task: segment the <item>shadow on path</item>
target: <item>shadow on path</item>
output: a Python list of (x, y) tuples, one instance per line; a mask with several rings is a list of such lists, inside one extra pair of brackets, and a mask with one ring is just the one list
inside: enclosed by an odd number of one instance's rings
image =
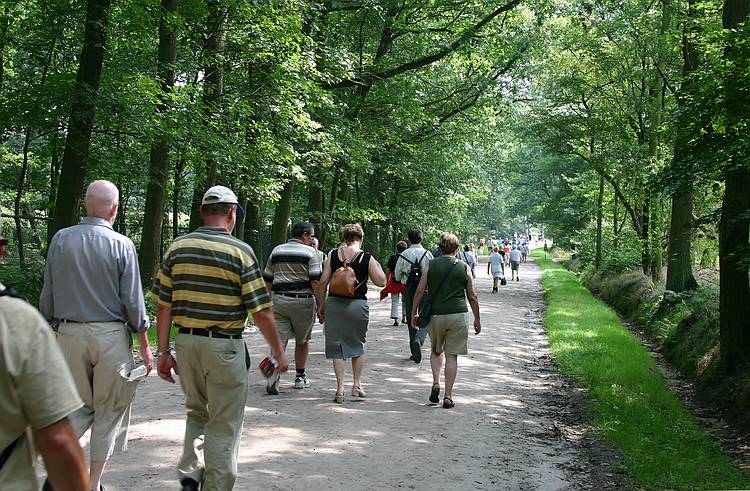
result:
[[(247, 339), (253, 362), (239, 462), (240, 475), (234, 489), (297, 490), (405, 488), (423, 490), (473, 489), (578, 489), (595, 487), (578, 446), (583, 426), (570, 425), (570, 387), (558, 374), (549, 357), (540, 318), (543, 307), (539, 268), (532, 261), (521, 266), (521, 282), (510, 282), (493, 295), (485, 263), (479, 265), (477, 281), (483, 328), (479, 336), (470, 335), (468, 356), (459, 356), (459, 375), (454, 391), (456, 407), (448, 411), (427, 401), (431, 384), (428, 347), (423, 348), (424, 360), (418, 365), (409, 360), (408, 339), (405, 324), (394, 328), (389, 317), (389, 300), (378, 302), (377, 288), (370, 288), (371, 312), (363, 385), (369, 396), (361, 401), (349, 396), (343, 405), (334, 404), (335, 380), (331, 363), (324, 358), (322, 325), (315, 325), (307, 370), (312, 385), (309, 389), (293, 390), (293, 367), (283, 377), (279, 396), (265, 395), (265, 382), (255, 367), (266, 351), (259, 332), (252, 330)], [(181, 451), (185, 414), (180, 386), (165, 383), (153, 374), (139, 387), (131, 430), (130, 451), (113, 457), (104, 478), (108, 489), (177, 489), (175, 467)], [(286, 352), (293, 357), (292, 345)]]

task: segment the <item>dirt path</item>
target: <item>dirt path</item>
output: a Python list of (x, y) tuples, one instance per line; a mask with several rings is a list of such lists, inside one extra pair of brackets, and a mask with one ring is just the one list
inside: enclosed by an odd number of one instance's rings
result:
[[(240, 474), (235, 489), (309, 490), (326, 489), (578, 489), (592, 486), (595, 481), (574, 437), (579, 428), (571, 423), (569, 387), (556, 373), (547, 353), (547, 340), (541, 328), (542, 292), (538, 266), (530, 262), (522, 266), (522, 281), (510, 283), (493, 296), (485, 263), (479, 266), (477, 283), (483, 326), (481, 336), (470, 335), (468, 356), (459, 357), (459, 376), (454, 391), (456, 407), (448, 411), (427, 401), (431, 383), (428, 347), (421, 365), (409, 360), (406, 326), (393, 327), (389, 318), (389, 300), (377, 302), (377, 290), (371, 289), (371, 317), (363, 383), (369, 397), (361, 402), (348, 397), (343, 406), (332, 403), (336, 381), (330, 362), (324, 359), (322, 326), (315, 326), (308, 372), (313, 386), (304, 390), (292, 389), (293, 375), (284, 375), (279, 396), (265, 395), (265, 382), (255, 368), (250, 373), (251, 385), (239, 459)], [(181, 450), (185, 415), (180, 388), (163, 382), (154, 373), (140, 386), (134, 408), (129, 452), (113, 456), (104, 480), (110, 490), (176, 489), (175, 466)], [(247, 340), (255, 367), (264, 352), (261, 336), (252, 331)]]

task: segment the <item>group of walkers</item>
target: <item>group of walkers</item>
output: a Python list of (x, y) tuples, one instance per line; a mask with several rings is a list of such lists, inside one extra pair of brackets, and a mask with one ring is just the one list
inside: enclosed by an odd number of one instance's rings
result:
[[(103, 491), (102, 476), (113, 451), (125, 448), (132, 404), (138, 382), (152, 370), (153, 359), (146, 332), (149, 326), (134, 242), (111, 228), (118, 211), (119, 191), (113, 183), (100, 180), (89, 184), (84, 201), (87, 215), (80, 224), (57, 231), (50, 243), (40, 299), (40, 313), (0, 284), (0, 421), (0, 486), (5, 490), (37, 489), (34, 447), (43, 457), (48, 475), (43, 490)], [(266, 340), (280, 373), (289, 367), (268, 292), (253, 249), (231, 234), (241, 208), (235, 194), (224, 186), (214, 186), (204, 193), (200, 209), (203, 226), (175, 240), (165, 254), (151, 291), (157, 296), (157, 371), (160, 378), (173, 383), (178, 373), (187, 411), (184, 446), (176, 471), (183, 490), (232, 490), (237, 476), (237, 457), (244, 418), (250, 360), (242, 335), (249, 314)], [(87, 468), (78, 439), (90, 428), (90, 464)], [(138, 337), (142, 365), (135, 364), (131, 348), (133, 333)], [(172, 348), (170, 336), (173, 325), (178, 330)], [(320, 257), (310, 248), (309, 258)]]
[(497, 245), (492, 244), (492, 238), (488, 242), (488, 246), (491, 246), (488, 264), (488, 274), (492, 276), (493, 280), (493, 284), (492, 293), (498, 293), (498, 282), (502, 285), (506, 284), (505, 271), (506, 266), (511, 268), (511, 281), (520, 281), (519, 273), (521, 264), (526, 262), (530, 249), (526, 241), (518, 243), (507, 239), (503, 242), (498, 242)]
[[(351, 360), (352, 375), (351, 396), (362, 400), (367, 395), (361, 383), (369, 320), (367, 281), (383, 288), (381, 299), (390, 293), (393, 324), (406, 323), (411, 360), (420, 364), (427, 333), (430, 337), (430, 362), (433, 379), (428, 400), (445, 408), (454, 408), (453, 389), (457, 374), (457, 357), (468, 353), (468, 332), (481, 333), (479, 306), (474, 284), (478, 259), (471, 244), (461, 248), (457, 236), (443, 232), (434, 253), (423, 247), (421, 230), (409, 229), (408, 242), (400, 241), (385, 270), (369, 252), (362, 250), (363, 230), (359, 224), (346, 224), (340, 231), (341, 244), (326, 254), (318, 250), (313, 224), (295, 223), (290, 241), (273, 248), (263, 271), (252, 248), (231, 234), (239, 213), (243, 212), (235, 194), (224, 186), (214, 186), (204, 193), (200, 209), (203, 226), (174, 240), (167, 250), (150, 291), (157, 297), (157, 376), (173, 384), (178, 373), (187, 412), (185, 439), (176, 472), (183, 490), (232, 490), (237, 476), (237, 457), (244, 418), (250, 360), (242, 334), (249, 314), (269, 346), (271, 368), (266, 385), (267, 394), (278, 395), (282, 375), (289, 367), (285, 352), (290, 339), (295, 339), (295, 390), (310, 387), (306, 367), (315, 319), (324, 325), (325, 357), (331, 360), (336, 380), (335, 404), (346, 402), (347, 360)], [(125, 448), (132, 404), (138, 382), (150, 372), (154, 361), (146, 332), (149, 327), (136, 252), (131, 240), (111, 229), (118, 211), (119, 192), (113, 183), (99, 180), (89, 184), (84, 201), (87, 215), (79, 224), (59, 231), (50, 242), (39, 313), (0, 284), (0, 343), (8, 353), (0, 362), (0, 418), (7, 422), (0, 432), (0, 482), (9, 489), (36, 489), (34, 446), (42, 454), (48, 474), (45, 489), (86, 491), (105, 489), (101, 483), (106, 463), (115, 450)], [(526, 259), (525, 244), (511, 244), (506, 263), (498, 248), (494, 248), (488, 267), (494, 278), (493, 292), (509, 263), (517, 281), (519, 264)], [(87, 470), (78, 439), (91, 428), (90, 464)], [(138, 338), (142, 367), (133, 360), (132, 335)], [(177, 328), (173, 346), (169, 335)]]

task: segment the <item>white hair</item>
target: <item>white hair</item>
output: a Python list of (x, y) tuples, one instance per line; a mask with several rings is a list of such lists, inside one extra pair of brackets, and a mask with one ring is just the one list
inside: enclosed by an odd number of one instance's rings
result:
[(119, 204), (119, 189), (112, 183), (105, 180), (97, 180), (90, 183), (87, 189), (85, 197), (85, 202), (88, 214), (107, 219), (112, 207)]

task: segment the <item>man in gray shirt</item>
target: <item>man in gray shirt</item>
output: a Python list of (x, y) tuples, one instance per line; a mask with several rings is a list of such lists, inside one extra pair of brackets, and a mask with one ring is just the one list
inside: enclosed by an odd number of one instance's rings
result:
[(45, 318), (58, 324), (58, 343), (72, 374), (79, 395), (85, 404), (69, 418), (79, 438), (90, 428), (90, 487), (99, 491), (101, 478), (106, 462), (116, 447), (125, 449), (131, 408), (137, 382), (128, 378), (133, 362), (131, 333), (137, 333), (141, 355), (148, 374), (153, 363), (146, 332), (149, 326), (140, 279), (136, 250), (131, 240), (111, 229), (118, 210), (119, 192), (112, 182), (100, 180), (89, 184), (84, 201), (87, 214), (80, 224), (60, 230), (52, 239), (49, 248), (40, 303), (40, 309)]
[(510, 253), (510, 259), (512, 275), (511, 281), (520, 281), (519, 276), (519, 272), (521, 259), (522, 255), (519, 246), (514, 245)]

